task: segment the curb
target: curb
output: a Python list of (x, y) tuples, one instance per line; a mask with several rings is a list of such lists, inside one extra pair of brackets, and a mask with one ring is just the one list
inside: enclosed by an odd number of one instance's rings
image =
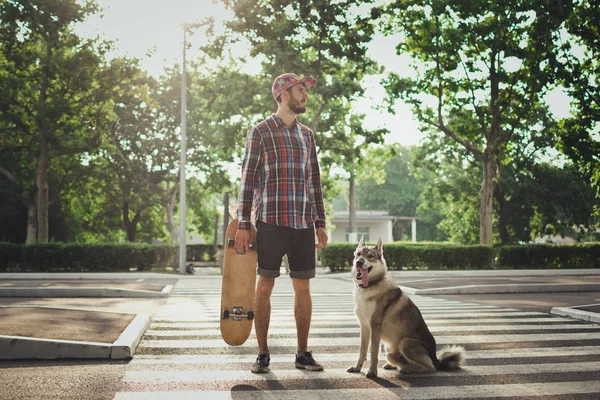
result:
[[(0, 335), (0, 360), (29, 359), (63, 359), (67, 358), (88, 359), (128, 359), (132, 358), (144, 333), (151, 321), (150, 315), (146, 313), (138, 313), (133, 319), (113, 344), (107, 343), (76, 341)], [(92, 312), (105, 312), (103, 311), (88, 311)], [(122, 315), (131, 313), (118, 313)]]
[(28, 273), (18, 272), (1, 272), (0, 279), (13, 280), (21, 280), (25, 279), (38, 280), (121, 280), (152, 279), (179, 279), (185, 275), (148, 272), (122, 272), (118, 273), (112, 272), (72, 272), (32, 272)]
[[(576, 308), (585, 306), (573, 306), (571, 307), (553, 307), (550, 312), (550, 314), (561, 316), (567, 316), (576, 319), (582, 320), (588, 322), (600, 323), (600, 314), (578, 309)], [(598, 305), (597, 303), (592, 305)]]
[(600, 284), (575, 284), (553, 283), (544, 283), (540, 284), (509, 284), (487, 285), (471, 285), (439, 288), (423, 289), (418, 289), (400, 285), (401, 289), (408, 294), (419, 295), (478, 294), (526, 293), (542, 293), (565, 292), (579, 292), (600, 291)]
[(168, 297), (173, 288), (173, 285), (165, 285), (161, 291), (140, 290), (130, 289), (98, 287), (93, 286), (72, 288), (64, 287), (53, 288), (49, 287), (4, 287), (0, 288), (0, 297), (89, 297), (100, 298), (104, 297), (113, 298), (125, 297), (136, 298), (153, 298)]

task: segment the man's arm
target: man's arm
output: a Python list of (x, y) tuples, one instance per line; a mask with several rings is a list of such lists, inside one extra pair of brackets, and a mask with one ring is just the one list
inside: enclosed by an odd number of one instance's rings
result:
[(308, 181), (309, 187), (309, 200), (310, 202), (317, 235), (319, 241), (316, 245), (317, 248), (321, 248), (326, 246), (328, 240), (325, 228), (326, 226), (326, 220), (320, 176), (320, 169), (317, 156), (315, 138), (311, 130), (311, 147), (309, 164), (310, 162), (310, 173)]
[(240, 190), (238, 197), (238, 204), (236, 212), (239, 221), (238, 230), (235, 239), (235, 249), (240, 250), (248, 247), (251, 225), (251, 210), (255, 185), (258, 179), (258, 169), (260, 164), (262, 144), (260, 134), (256, 128), (252, 128), (247, 134), (245, 152), (242, 164), (242, 170)]

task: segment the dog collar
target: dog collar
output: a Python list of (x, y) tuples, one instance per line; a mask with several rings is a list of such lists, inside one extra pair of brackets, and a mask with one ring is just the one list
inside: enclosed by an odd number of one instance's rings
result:
[(383, 277), (382, 277), (378, 279), (368, 283), (370, 284), (366, 287), (361, 283), (356, 286), (364, 289), (375, 285), (383, 280)]

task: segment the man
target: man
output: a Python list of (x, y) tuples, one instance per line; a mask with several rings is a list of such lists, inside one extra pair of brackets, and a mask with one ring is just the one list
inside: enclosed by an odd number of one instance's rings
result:
[[(257, 373), (269, 373), (270, 355), (267, 340), (271, 310), (270, 299), (276, 278), (280, 275), (280, 269), (283, 256), (287, 254), (295, 296), (294, 309), (297, 333), (297, 351), (295, 363), (296, 368), (320, 372), (324, 368), (315, 361), (307, 346), (312, 312), (312, 301), (310, 291), (310, 279), (315, 276), (315, 248), (325, 248), (328, 239), (325, 228), (325, 217), (314, 133), (306, 126), (298, 122), (296, 115), (306, 112), (306, 104), (309, 97), (306, 90), (317, 83), (313, 77), (302, 78), (292, 73), (285, 73), (276, 78), (272, 86), (272, 94), (278, 105), (277, 112), (250, 130), (247, 135), (237, 212), (239, 226), (235, 239), (235, 248), (240, 251), (249, 245), (251, 207), (254, 202), (257, 233), (258, 277), (255, 295), (255, 311), (254, 324), (258, 345), (258, 356), (250, 371)], [(315, 245), (315, 227), (318, 241)]]

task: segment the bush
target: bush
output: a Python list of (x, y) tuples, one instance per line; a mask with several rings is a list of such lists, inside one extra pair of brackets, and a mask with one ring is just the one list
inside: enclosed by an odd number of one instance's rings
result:
[[(216, 261), (216, 255), (213, 249), (213, 244), (197, 244), (193, 245), (186, 245), (186, 259), (189, 261)], [(222, 245), (218, 245), (218, 250), (222, 249)]]
[(143, 244), (96, 244), (52, 243), (31, 245), (0, 243), (0, 272), (129, 272), (130, 270), (143, 271), (153, 266), (163, 267), (176, 265), (177, 255), (177, 248), (169, 246), (155, 246)]
[[(494, 248), (487, 246), (467, 246), (463, 245), (406, 243), (391, 243), (384, 246), (384, 256), (390, 270), (415, 270), (482, 269), (490, 268), (494, 259), (494, 268), (515, 269), (529, 269), (546, 268), (551, 269), (582, 268), (600, 268), (600, 244), (556, 245), (531, 245), (509, 246)], [(329, 269), (333, 272), (350, 270), (356, 245), (347, 243), (333, 243), (318, 252), (323, 266)]]
[(600, 244), (553, 245), (538, 244), (536, 245), (506, 246), (496, 249), (496, 263), (499, 267), (515, 269), (531, 269), (554, 268), (560, 269), (581, 268), (600, 268)]
[[(390, 270), (415, 269), (484, 269), (489, 267), (493, 256), (493, 248), (486, 246), (468, 246), (441, 244), (415, 244), (393, 243), (384, 245), (384, 257)], [(320, 258), (323, 266), (329, 268), (332, 272), (350, 270), (356, 245), (347, 243), (333, 243), (320, 250)]]

